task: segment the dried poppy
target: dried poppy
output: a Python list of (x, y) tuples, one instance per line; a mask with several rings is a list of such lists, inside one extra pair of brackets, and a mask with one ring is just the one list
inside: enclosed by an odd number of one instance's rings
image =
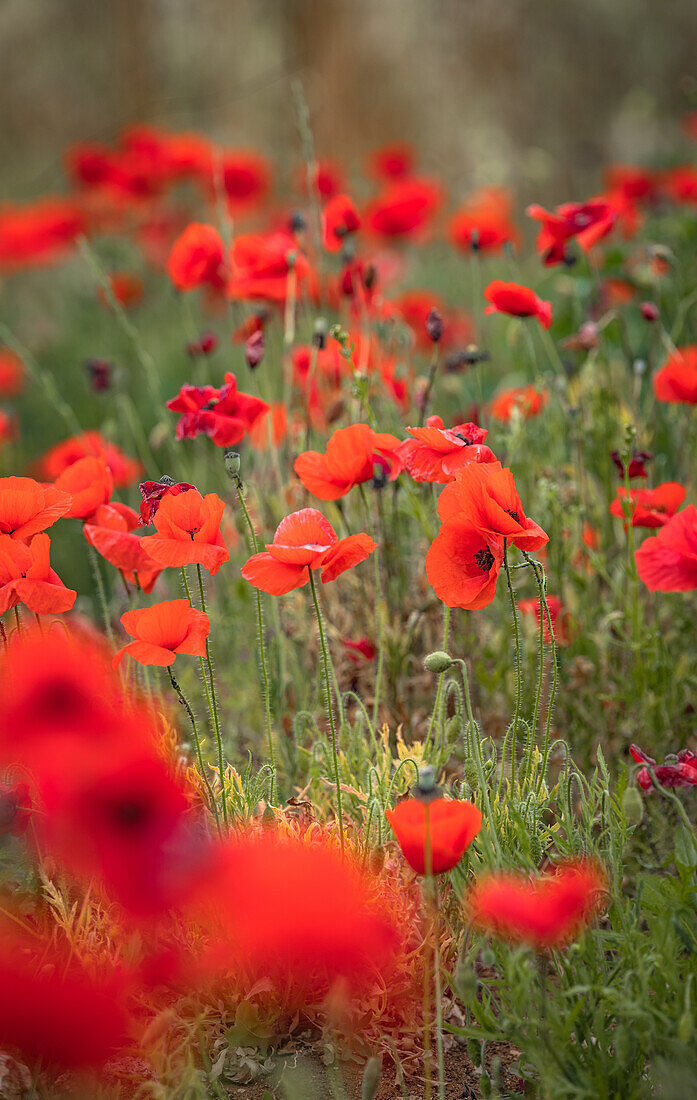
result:
[(0, 837), (9, 835), (16, 837), (22, 836), (26, 830), (31, 818), (33, 805), (29, 785), (23, 781), (10, 786), (0, 782)]
[(674, 403), (697, 404), (697, 345), (688, 345), (677, 349), (653, 377), (653, 388), (655, 396), (659, 401)]
[(148, 481), (139, 484), (142, 500), (140, 510), (140, 521), (142, 525), (151, 525), (162, 498), (167, 495), (175, 495), (195, 488), (189, 483), (176, 483), (170, 478), (164, 476), (160, 482)]
[(681, 750), (673, 757), (667, 757), (661, 766), (636, 745), (632, 744), (629, 750), (634, 761), (647, 765), (638, 770), (636, 778), (638, 784), (643, 790), (648, 791), (654, 788), (651, 772), (660, 786), (668, 788), (674, 788), (690, 786), (697, 786), (697, 754), (685, 749)]
[(202, 496), (196, 488), (184, 492), (163, 495), (153, 519), (157, 534), (145, 537), (142, 541), (145, 548), (152, 558), (162, 566), (183, 567), (189, 564), (200, 564), (211, 574), (217, 573), (221, 566), (230, 559), (220, 529), (220, 524), (225, 507), (223, 499), (212, 493)]
[(458, 424), (446, 430), (441, 416), (430, 416), (426, 426), (405, 429), (415, 438), (403, 442), (399, 447), (398, 455), (404, 467), (416, 482), (444, 483), (452, 480), (457, 470), (471, 462), (493, 462), (497, 460), (489, 447), (483, 444), (489, 432), (472, 423)]
[(141, 523), (139, 514), (126, 505), (116, 502), (99, 506), (83, 527), (83, 533), (86, 539), (104, 559), (121, 571), (127, 583), (136, 585), (146, 592), (150, 592), (162, 568), (150, 557), (143, 546), (142, 538), (135, 532)]
[(360, 216), (354, 204), (348, 195), (340, 194), (331, 199), (325, 206), (322, 212), (322, 231), (324, 247), (330, 252), (338, 252), (344, 247), (347, 237), (359, 230), (361, 223)]
[(0, 395), (8, 397), (17, 395), (23, 390), (25, 379), (25, 370), (21, 359), (12, 350), (5, 348), (0, 348)]
[(266, 544), (266, 551), (250, 557), (241, 570), (243, 577), (256, 587), (272, 595), (283, 595), (308, 583), (311, 569), (321, 569), (321, 583), (326, 583), (367, 558), (377, 546), (369, 535), (362, 533), (339, 539), (330, 522), (315, 509), (307, 508), (291, 514), (283, 519), (276, 530), (272, 544)]
[(538, 951), (563, 946), (579, 935), (584, 926), (590, 922), (599, 911), (606, 885), (605, 875), (589, 861), (558, 865), (554, 873), (532, 880), (505, 873), (488, 875), (480, 880), (469, 893), (467, 904), (468, 915), (477, 927), (498, 937), (528, 944)]
[(510, 194), (502, 188), (486, 188), (475, 192), (467, 202), (459, 208), (450, 221), (449, 234), (452, 243), (458, 248), (464, 251), (499, 252), (508, 241), (516, 246), (519, 242), (519, 233), (512, 219), (512, 200)]
[(67, 467), (56, 480), (55, 487), (60, 490), (71, 494), (72, 501), (66, 516), (82, 519), (91, 517), (99, 506), (109, 502), (114, 488), (113, 476), (103, 457), (84, 457)]
[(471, 802), (437, 798), (430, 800), (412, 797), (398, 803), (394, 810), (386, 810), (385, 814), (396, 836), (403, 854), (409, 864), (417, 874), (425, 874), (429, 866), (433, 874), (445, 873), (455, 867), (480, 830), (483, 817), (479, 809)]
[(493, 398), (489, 408), (490, 416), (503, 422), (509, 422), (515, 413), (525, 419), (538, 415), (547, 405), (548, 399), (547, 390), (538, 390), (533, 384), (501, 391)]
[(199, 223), (191, 223), (177, 239), (172, 247), (167, 264), (167, 273), (176, 289), (183, 292), (190, 291), (205, 284), (219, 289), (225, 282), (224, 245), (217, 230), (212, 226)]
[(135, 640), (122, 648), (114, 656), (113, 664), (116, 668), (126, 653), (141, 664), (166, 667), (174, 663), (177, 654), (205, 656), (210, 623), (207, 614), (191, 607), (187, 598), (163, 601), (148, 608), (131, 610), (121, 616), (121, 622), (126, 632)]
[(55, 481), (64, 470), (77, 461), (88, 456), (103, 457), (112, 475), (115, 487), (122, 488), (130, 486), (142, 472), (142, 464), (126, 455), (114, 444), (103, 437), (99, 431), (90, 431), (70, 437), (50, 449), (37, 463), (37, 473), (47, 480)]
[(42, 533), (34, 536), (27, 544), (7, 535), (0, 535), (0, 615), (21, 603), (37, 615), (62, 613), (73, 608), (78, 593), (67, 588), (50, 565), (50, 540), (48, 535)]
[[(629, 490), (629, 512), (633, 527), (659, 528), (665, 525), (678, 510), (684, 501), (687, 490), (677, 482), (665, 482), (652, 489), (641, 489)], [(619, 486), (616, 499), (610, 504), (610, 513), (625, 520), (627, 489)]]
[(368, 424), (359, 423), (335, 431), (328, 441), (325, 454), (308, 450), (297, 457), (293, 468), (307, 490), (322, 500), (337, 500), (344, 496), (356, 485), (372, 480), (376, 465), (388, 472), (391, 480), (397, 477), (401, 469), (401, 463), (397, 455), (401, 442), (391, 434), (375, 432)]
[(52, 486), (44, 486), (30, 478), (12, 476), (0, 479), (0, 534), (9, 535), (16, 539), (25, 539), (51, 526), (61, 517), (67, 514), (71, 506), (71, 495)]
[(677, 513), (662, 527), (657, 535), (647, 538), (636, 551), (635, 556), (638, 575), (651, 591), (677, 592), (697, 589), (697, 508), (691, 505)]
[(550, 303), (539, 298), (530, 288), (514, 283), (507, 283), (501, 280), (494, 280), (484, 289), (484, 296), (491, 304), (485, 308), (485, 314), (500, 313), (522, 318), (535, 317), (546, 330), (550, 328), (552, 321), (552, 308)]
[(366, 227), (376, 236), (389, 239), (402, 238), (414, 238), (424, 234), (443, 201), (442, 188), (437, 181), (423, 178), (407, 177), (390, 183), (384, 191), (377, 196), (367, 205), (363, 216)]
[(206, 434), (219, 447), (229, 447), (240, 442), (262, 417), (268, 413), (269, 405), (258, 397), (237, 391), (237, 380), (233, 373), (227, 372), (222, 387), (184, 385), (177, 396), (167, 402), (168, 409), (182, 414), (176, 429), (176, 439), (194, 438), (200, 434)]

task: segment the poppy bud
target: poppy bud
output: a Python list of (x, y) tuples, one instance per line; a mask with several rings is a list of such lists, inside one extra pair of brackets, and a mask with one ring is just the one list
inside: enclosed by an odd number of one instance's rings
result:
[(465, 779), (470, 789), (474, 791), (478, 789), (479, 777), (477, 766), (473, 758), (469, 757), (464, 762), (463, 768)]
[(376, 875), (380, 873), (384, 865), (385, 859), (385, 852), (383, 847), (379, 846), (371, 850), (369, 858), (369, 865), (371, 873)]
[(622, 810), (629, 827), (634, 827), (640, 824), (643, 818), (643, 814), (644, 810), (642, 798), (637, 788), (633, 786), (628, 786), (624, 793), (622, 801)]
[(215, 333), (209, 331), (202, 334), (197, 340), (187, 343), (187, 351), (191, 358), (201, 355), (208, 355), (213, 353), (216, 349), (218, 345), (218, 339)]
[(362, 1079), (361, 1090), (361, 1100), (374, 1100), (381, 1080), (381, 1062), (379, 1058), (375, 1057), (370, 1057), (366, 1063)]
[(468, 1056), (475, 1067), (477, 1067), (481, 1064), (482, 1058), (482, 1050), (480, 1045), (475, 1039), (468, 1039), (466, 1043), (467, 1052)]
[(436, 344), (441, 340), (444, 329), (444, 324), (442, 314), (437, 309), (432, 308), (427, 317), (425, 324), (426, 331), (431, 341)]
[(225, 453), (224, 458), (227, 474), (232, 479), (237, 479), (239, 475), (241, 460), (239, 452), (231, 450), (226, 452)]
[(299, 233), (304, 232), (307, 228), (307, 221), (305, 216), (302, 211), (296, 210), (291, 215), (289, 222), (289, 228), (292, 233)]
[(263, 359), (265, 350), (265, 340), (264, 331), (261, 329), (251, 335), (245, 346), (245, 359), (250, 369), (254, 369), (260, 364)]
[(450, 718), (446, 726), (445, 735), (446, 739), (446, 743), (451, 743), (457, 740), (460, 733), (460, 718), (457, 714)]
[(424, 666), (427, 671), (438, 674), (444, 673), (450, 669), (454, 663), (452, 658), (448, 654), (443, 651), (434, 651), (426, 656), (424, 660)]
[(327, 333), (327, 325), (326, 321), (323, 317), (319, 317), (315, 320), (312, 341), (313, 345), (319, 349), (317, 350), (322, 350), (326, 347)]
[(94, 392), (104, 392), (111, 388), (113, 368), (113, 364), (106, 360), (95, 358), (90, 358), (85, 363), (85, 367), (87, 371), (91, 387)]
[(371, 290), (374, 286), (377, 280), (377, 269), (373, 263), (367, 263), (363, 273), (363, 282), (364, 286), (367, 290)]
[(285, 260), (289, 271), (295, 267), (297, 259), (297, 253), (294, 249), (289, 249), (285, 256)]
[(423, 803), (429, 803), (441, 798), (441, 790), (436, 783), (436, 769), (428, 764), (419, 768), (418, 781), (411, 793), (415, 798)]
[(656, 322), (660, 316), (658, 307), (652, 302), (646, 301), (641, 303), (640, 309), (643, 317), (647, 322)]
[(481, 952), (481, 962), (484, 967), (489, 968), (493, 967), (496, 961), (495, 956), (493, 952), (490, 948), (488, 948)]

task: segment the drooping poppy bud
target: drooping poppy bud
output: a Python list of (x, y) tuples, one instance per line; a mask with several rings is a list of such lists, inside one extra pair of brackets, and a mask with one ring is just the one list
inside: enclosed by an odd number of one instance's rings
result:
[(439, 343), (443, 335), (444, 327), (443, 317), (439, 310), (432, 308), (429, 313), (425, 323), (427, 333), (431, 341), (435, 344)]
[(253, 370), (262, 362), (265, 351), (265, 340), (264, 331), (261, 329), (251, 335), (245, 346), (245, 358), (249, 368)]
[(94, 392), (103, 392), (111, 389), (113, 370), (113, 364), (106, 360), (97, 358), (91, 358), (85, 361), (85, 367), (91, 387)]

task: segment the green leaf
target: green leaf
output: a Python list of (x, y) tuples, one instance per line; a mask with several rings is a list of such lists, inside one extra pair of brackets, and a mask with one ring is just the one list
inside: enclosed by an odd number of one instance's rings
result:
[(686, 827), (685, 823), (681, 823), (676, 830), (675, 839), (675, 859), (677, 864), (685, 868), (693, 870), (697, 867), (697, 846), (695, 843), (694, 833)]

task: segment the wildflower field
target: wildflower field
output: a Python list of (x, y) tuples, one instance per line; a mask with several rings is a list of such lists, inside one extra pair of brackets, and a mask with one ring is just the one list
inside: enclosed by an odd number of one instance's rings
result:
[(301, 91), (296, 90), (297, 162), (278, 165), (261, 150), (221, 147), (203, 135), (132, 124), (114, 145), (75, 145), (45, 197), (0, 205), (0, 1098), (108, 1100), (353, 1100), (532, 1096), (547, 1100), (691, 1097), (697, 1073), (697, 743), (695, 739), (697, 536), (697, 112), (687, 113), (670, 162), (608, 165), (591, 196), (560, 194), (555, 208), (527, 207), (499, 186), (452, 195), (408, 143), (384, 144), (353, 166), (321, 159)]

